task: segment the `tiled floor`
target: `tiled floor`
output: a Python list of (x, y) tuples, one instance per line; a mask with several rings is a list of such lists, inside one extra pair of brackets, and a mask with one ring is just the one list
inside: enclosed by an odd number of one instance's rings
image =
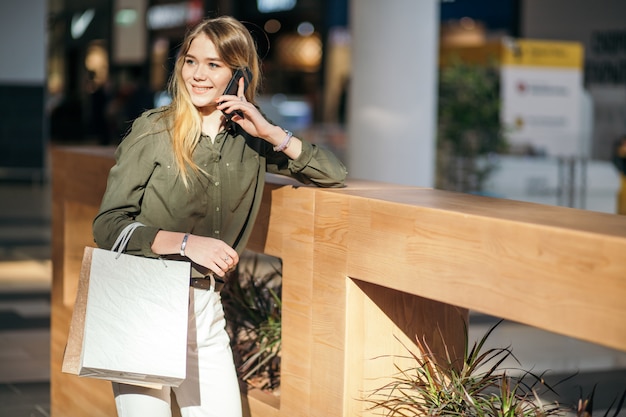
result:
[[(594, 415), (603, 415), (605, 410), (609, 408), (612, 402), (626, 392), (626, 353), (527, 326), (512, 322), (504, 322), (491, 334), (484, 348), (503, 348), (510, 347), (515, 357), (505, 361), (501, 366), (507, 369), (507, 373), (521, 375), (522, 372), (517, 370), (531, 371), (535, 375), (543, 375), (546, 384), (553, 388), (556, 394), (544, 389), (539, 392), (542, 401), (558, 401), (564, 405), (573, 407), (581, 396), (586, 397), (596, 387), (594, 401)], [(478, 315), (469, 330), (469, 340), (479, 340), (497, 320)], [(626, 406), (618, 416), (626, 416)], [(530, 377), (526, 382), (534, 380)]]
[(49, 383), (45, 382), (29, 382), (31, 383), (9, 384), (0, 384), (0, 416), (7, 417), (46, 417), (50, 416), (50, 404)]
[(50, 345), (50, 289), (51, 279), (50, 244), (50, 210), (49, 187), (35, 184), (0, 183), (0, 282), (0, 417), (41, 417), (50, 415), (49, 355)]
[[(49, 372), (49, 337), (51, 267), (50, 256), (50, 210), (49, 187), (29, 184), (7, 184), (0, 182), (0, 417), (38, 417), (50, 415)], [(619, 352), (513, 323), (504, 322), (492, 334), (489, 345), (495, 347), (511, 346), (521, 365), (510, 363), (505, 365), (530, 369), (537, 373), (548, 370), (548, 381), (554, 385), (568, 376), (575, 376), (556, 386), (561, 404), (575, 404), (581, 392), (587, 395), (596, 383), (596, 415), (609, 406), (610, 402), (626, 390), (626, 352)], [(478, 340), (496, 319), (473, 313), (470, 328), (470, 340)], [(626, 416), (626, 409), (619, 415)]]

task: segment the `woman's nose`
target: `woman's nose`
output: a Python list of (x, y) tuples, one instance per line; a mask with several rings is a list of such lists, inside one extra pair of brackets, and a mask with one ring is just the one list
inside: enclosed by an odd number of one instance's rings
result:
[(194, 73), (194, 78), (199, 80), (203, 80), (206, 79), (207, 75), (206, 69), (202, 65), (198, 65)]

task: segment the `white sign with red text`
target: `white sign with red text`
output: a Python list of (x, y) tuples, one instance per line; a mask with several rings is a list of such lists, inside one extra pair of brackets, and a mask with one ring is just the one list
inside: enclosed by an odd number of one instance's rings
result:
[(579, 156), (582, 152), (581, 146), (583, 97), (582, 80), (582, 45), (570, 42), (555, 42), (520, 40), (506, 41), (502, 56), (501, 79), (501, 94), (502, 104), (501, 117), (507, 129), (507, 135), (511, 144), (516, 147), (527, 147), (530, 153), (558, 156)]

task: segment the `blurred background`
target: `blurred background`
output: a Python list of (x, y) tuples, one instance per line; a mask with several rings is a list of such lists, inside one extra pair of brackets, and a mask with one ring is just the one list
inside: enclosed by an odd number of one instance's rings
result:
[[(51, 146), (117, 146), (135, 117), (146, 109), (169, 103), (166, 87), (180, 43), (188, 27), (207, 17), (228, 14), (245, 21), (257, 41), (264, 74), (259, 104), (274, 122), (319, 145), (332, 149), (348, 166), (350, 177), (457, 191), (600, 212), (626, 214), (626, 115), (626, 0), (80, 0), (2, 0), (0, 10), (0, 198), (0, 415), (47, 415), (50, 259), (50, 193), (48, 153)], [(626, 354), (508, 323), (499, 342), (515, 345), (524, 366), (556, 370), (556, 378), (578, 371), (582, 377), (569, 383), (589, 390), (593, 383), (604, 384), (604, 404), (626, 388)], [(491, 318), (473, 315), (472, 335), (479, 334), (494, 322)]]
[[(246, 22), (257, 41), (264, 74), (260, 102), (270, 118), (310, 140), (332, 148), (347, 163), (353, 177), (456, 190), (613, 213), (617, 212), (622, 170), (616, 163), (616, 144), (626, 132), (626, 29), (622, 17), (626, 15), (626, 3), (620, 0), (550, 0), (430, 0), (414, 5), (408, 0), (386, 3), (339, 0), (37, 0), (26, 1), (8, 0), (0, 4), (3, 62), (0, 72), (0, 104), (3, 110), (3, 127), (0, 131), (0, 173), (1, 177), (46, 179), (46, 151), (51, 144), (117, 145), (134, 117), (145, 109), (168, 103), (166, 85), (181, 41), (187, 28), (205, 17), (228, 13)], [(373, 163), (383, 149), (396, 164)], [(379, 132), (398, 142), (380, 146)], [(405, 123), (415, 114), (418, 127)], [(404, 121), (393, 119), (394, 114), (405, 115)], [(387, 109), (374, 105), (388, 101)]]

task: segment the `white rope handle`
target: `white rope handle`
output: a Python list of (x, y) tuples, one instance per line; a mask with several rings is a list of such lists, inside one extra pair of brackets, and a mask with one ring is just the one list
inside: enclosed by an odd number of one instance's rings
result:
[(125, 250), (128, 243), (131, 237), (133, 232), (139, 227), (143, 226), (145, 225), (139, 222), (135, 222), (126, 226), (122, 231), (114, 243), (111, 250), (118, 253), (117, 258)]

